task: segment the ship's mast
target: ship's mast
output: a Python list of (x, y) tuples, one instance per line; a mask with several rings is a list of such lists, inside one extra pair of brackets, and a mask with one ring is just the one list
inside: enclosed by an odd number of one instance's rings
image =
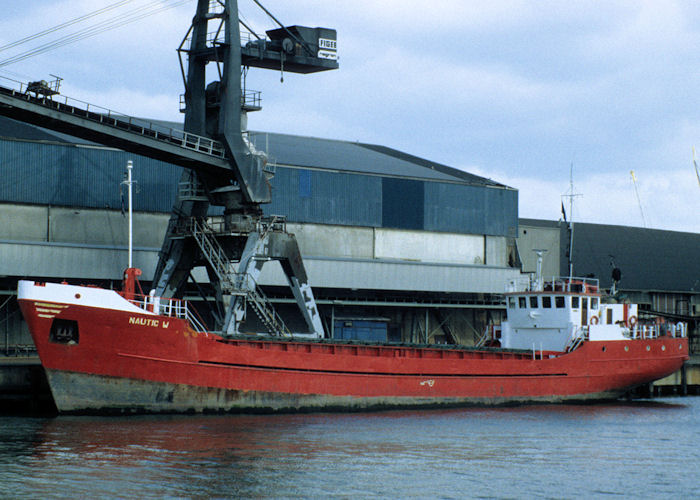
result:
[(127, 168), (126, 179), (120, 183), (127, 186), (128, 208), (128, 267), (130, 270), (133, 266), (133, 210), (132, 195), (133, 191), (132, 187), (133, 183), (132, 176), (133, 163), (130, 159), (127, 163)]
[(563, 198), (568, 198), (569, 204), (569, 219), (568, 223), (569, 231), (569, 240), (568, 263), (568, 270), (569, 278), (573, 278), (573, 244), (574, 232), (573, 209), (573, 204), (574, 198), (582, 195), (574, 192), (573, 177), (573, 161), (570, 166), (570, 180), (569, 189)]

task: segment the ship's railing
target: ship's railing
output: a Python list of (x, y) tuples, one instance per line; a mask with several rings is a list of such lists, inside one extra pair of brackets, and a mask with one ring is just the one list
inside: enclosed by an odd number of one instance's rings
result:
[(654, 339), (663, 336), (669, 336), (675, 338), (687, 338), (687, 324), (682, 322), (677, 323), (645, 324), (635, 324), (629, 328), (628, 332), (630, 339)]
[(520, 276), (510, 280), (506, 283), (505, 292), (512, 293), (538, 291), (564, 292), (573, 293), (599, 293), (599, 280), (595, 278), (575, 277), (556, 277), (537, 279), (532, 275), (528, 276)]
[(138, 295), (134, 298), (128, 301), (145, 311), (154, 313), (159, 315), (183, 319), (187, 320), (192, 328), (196, 331), (204, 333), (207, 331), (201, 319), (193, 309), (189, 307), (187, 301), (173, 298), (165, 298), (152, 295)]

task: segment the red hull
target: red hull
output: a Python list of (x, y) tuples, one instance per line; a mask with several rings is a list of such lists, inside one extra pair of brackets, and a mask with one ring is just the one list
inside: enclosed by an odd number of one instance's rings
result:
[[(226, 340), (216, 335), (194, 332), (183, 319), (71, 304), (55, 306), (54, 313), (41, 315), (38, 310), (48, 304), (20, 297), (20, 305), (45, 368), (58, 409), (63, 412), (118, 411), (286, 411), (518, 403), (525, 402), (609, 399), (617, 397), (630, 388), (664, 377), (678, 370), (689, 356), (686, 338), (663, 337), (650, 340), (585, 342), (573, 352), (554, 356), (508, 351), (386, 345), (366, 345), (329, 342), (270, 340)], [(50, 340), (53, 318), (78, 322), (80, 341), (67, 343)]]

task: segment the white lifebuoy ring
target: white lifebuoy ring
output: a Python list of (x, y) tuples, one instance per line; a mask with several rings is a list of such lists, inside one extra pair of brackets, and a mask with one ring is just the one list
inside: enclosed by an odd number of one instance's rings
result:
[(599, 320), (597, 316), (592, 316), (590, 319), (590, 323), (591, 325), (595, 325), (598, 324)]
[(637, 324), (637, 317), (635, 316), (630, 316), (628, 320), (628, 323), (630, 327), (632, 327)]

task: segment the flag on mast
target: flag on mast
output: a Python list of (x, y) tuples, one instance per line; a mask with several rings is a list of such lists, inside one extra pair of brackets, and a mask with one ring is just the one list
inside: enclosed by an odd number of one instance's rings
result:
[(561, 210), (563, 217), (564, 222), (567, 222), (567, 218), (565, 208), (562, 200), (561, 205)]

